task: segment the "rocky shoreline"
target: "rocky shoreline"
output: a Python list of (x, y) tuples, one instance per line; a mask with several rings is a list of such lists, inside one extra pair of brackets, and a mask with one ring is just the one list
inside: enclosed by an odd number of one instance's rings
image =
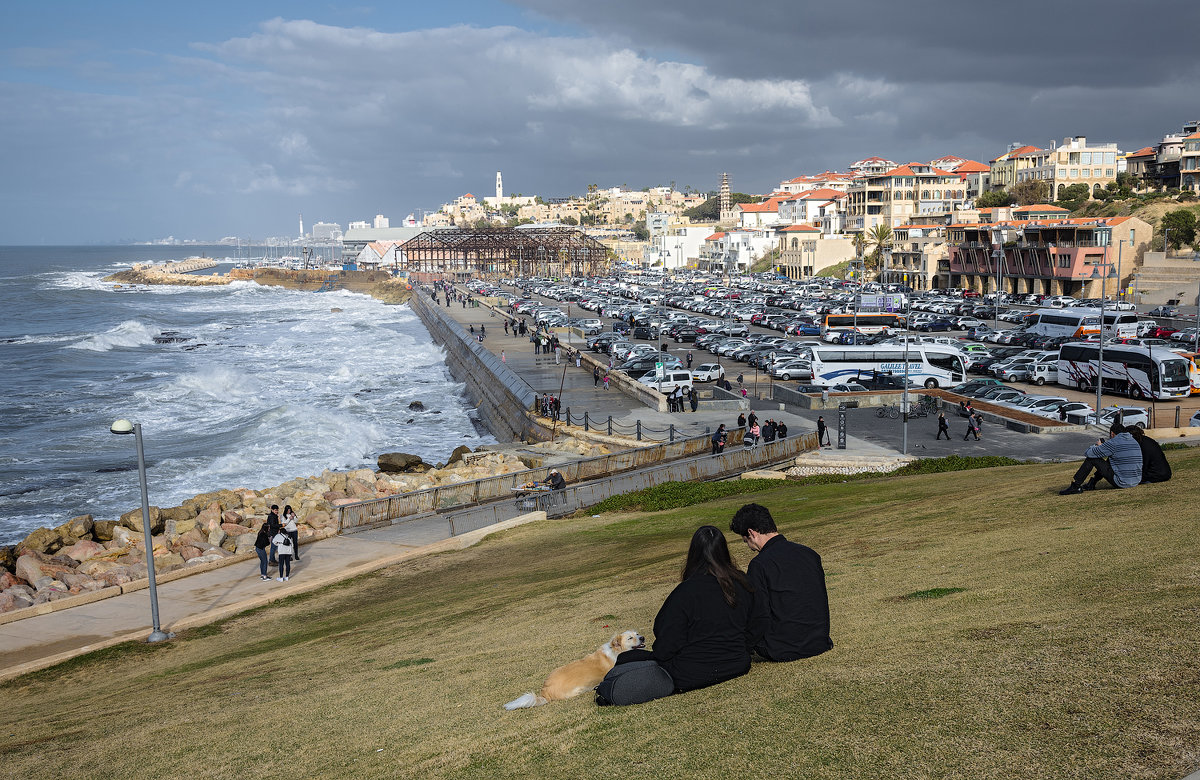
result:
[[(338, 534), (337, 506), (526, 470), (532, 466), (516, 454), (484, 446), (475, 452), (464, 446), (455, 449), (445, 465), (424, 463), (418, 456), (390, 452), (378, 456), (379, 470), (365, 468), (347, 472), (325, 471), (317, 476), (295, 478), (277, 486), (261, 490), (245, 488), (224, 489), (198, 495), (173, 508), (150, 507), (153, 555), (157, 575), (252, 552), (256, 536), (273, 503), (281, 508), (290, 504), (297, 513), (300, 544)], [(98, 520), (88, 514), (74, 517), (56, 528), (38, 528), (16, 545), (0, 546), (0, 614), (148, 578), (141, 507), (112, 520)], [(609, 453), (608, 447), (570, 440), (525, 447), (536, 454), (592, 457)]]
[(138, 263), (131, 268), (105, 277), (103, 281), (117, 284), (189, 286), (214, 286), (227, 285), (237, 281), (251, 281), (262, 285), (314, 291), (321, 289), (329, 278), (336, 278), (336, 289), (344, 289), (369, 295), (385, 303), (400, 304), (408, 301), (412, 294), (411, 286), (404, 280), (395, 278), (385, 271), (349, 271), (335, 272), (291, 270), (274, 268), (234, 269), (227, 275), (217, 274), (200, 275), (189, 273), (175, 273), (160, 265)]

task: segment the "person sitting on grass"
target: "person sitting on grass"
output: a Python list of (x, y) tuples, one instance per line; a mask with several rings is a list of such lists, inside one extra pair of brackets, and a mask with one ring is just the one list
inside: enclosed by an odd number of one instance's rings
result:
[(1142, 480), (1142, 451), (1137, 442), (1120, 423), (1114, 423), (1110, 429), (1110, 438), (1106, 441), (1102, 440), (1085, 451), (1085, 459), (1073, 478), (1071, 485), (1061, 491), (1059, 495), (1072, 495), (1095, 489), (1100, 479), (1105, 479), (1116, 488), (1127, 488), (1137, 486)]
[(740, 508), (731, 519), (730, 530), (742, 537), (748, 547), (757, 554), (747, 567), (747, 574), (757, 602), (761, 602), (767, 611), (767, 621), (752, 638), (754, 654), (766, 660), (782, 662), (815, 656), (830, 650), (834, 646), (830, 637), (830, 612), (824, 572), (819, 554), (807, 546), (789, 541), (779, 532), (768, 509), (752, 502)]
[[(630, 650), (620, 654), (613, 669), (597, 689), (597, 703), (603, 705), (628, 705), (709, 686), (746, 674), (751, 664), (749, 637), (762, 630), (766, 612), (756, 600), (745, 574), (732, 562), (725, 536), (716, 526), (706, 525), (698, 528), (691, 539), (680, 582), (667, 597), (654, 620), (654, 641), (652, 650)], [(621, 677), (623, 685), (604, 684)]]
[(1142, 429), (1136, 426), (1132, 426), (1126, 430), (1137, 441), (1142, 453), (1142, 484), (1170, 481), (1172, 474), (1171, 467), (1161, 447), (1156, 440), (1146, 435)]

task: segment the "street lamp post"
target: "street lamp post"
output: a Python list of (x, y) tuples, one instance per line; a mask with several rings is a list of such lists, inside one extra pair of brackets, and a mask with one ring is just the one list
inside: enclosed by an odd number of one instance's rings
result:
[(996, 262), (997, 274), (997, 287), (993, 302), (994, 320), (994, 329), (999, 330), (998, 320), (1000, 299), (999, 300), (1000, 278), (1000, 265), (1002, 254), (1002, 249), (994, 249), (992, 253), (993, 258)]
[[(1100, 278), (1102, 285), (1102, 290), (1100, 307), (1099, 332), (1098, 361), (1096, 383), (1096, 401), (1095, 416), (1096, 424), (1100, 424), (1100, 414), (1102, 406), (1102, 390), (1104, 369), (1103, 365), (1104, 345), (1104, 323), (1106, 288), (1106, 279), (1112, 276), (1114, 272), (1111, 262), (1105, 262), (1096, 264), (1091, 278)], [(1108, 271), (1102, 274), (1100, 270), (1101, 266), (1106, 266)]]
[(147, 480), (142, 436), (140, 423), (133, 423), (125, 419), (120, 419), (111, 424), (110, 432), (119, 435), (133, 434), (135, 438), (139, 473), (143, 526), (153, 630), (146, 640), (150, 644), (170, 639), (171, 635), (161, 630), (158, 606), (155, 569), (148, 497)]

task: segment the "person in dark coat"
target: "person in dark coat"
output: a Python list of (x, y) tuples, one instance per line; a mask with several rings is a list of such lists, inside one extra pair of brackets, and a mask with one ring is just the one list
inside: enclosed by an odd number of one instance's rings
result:
[(717, 527), (706, 525), (697, 529), (691, 540), (680, 583), (668, 596), (655, 618), (653, 650), (631, 650), (618, 655), (617, 665), (638, 661), (653, 660), (669, 674), (674, 683), (674, 693), (680, 693), (713, 685), (745, 674), (750, 668), (749, 637), (765, 629), (766, 613), (755, 599), (745, 574), (733, 564), (725, 537)]
[(747, 574), (757, 602), (766, 607), (767, 621), (765, 625), (754, 623), (762, 629), (751, 637), (755, 653), (770, 661), (789, 661), (818, 655), (831, 649), (829, 604), (821, 558), (815, 551), (803, 545), (789, 541), (780, 534), (768, 510), (759, 504), (747, 504), (738, 510), (731, 520), (730, 529), (741, 536), (749, 548), (758, 554), (749, 564)]
[(1125, 429), (1137, 441), (1142, 453), (1142, 474), (1141, 483), (1155, 483), (1169, 481), (1172, 476), (1172, 470), (1162, 449), (1156, 440), (1145, 435), (1144, 431), (1136, 426), (1132, 426)]
[(265, 522), (260, 527), (255, 540), (255, 550), (259, 558), (260, 576), (260, 581), (268, 581), (270, 578), (267, 573), (268, 569), (268, 549), (273, 549), (271, 542), (272, 535), (268, 532), (268, 526)]
[[(265, 523), (268, 530), (269, 538), (273, 539), (281, 530), (281, 525), (278, 512), (279, 508), (277, 504), (272, 504)], [(275, 545), (270, 545), (270, 558), (269, 562), (272, 566), (277, 564)]]
[(777, 435), (780, 440), (786, 438), (787, 432), (787, 427), (784, 421), (780, 421), (777, 425)]
[(831, 444), (827, 430), (827, 426), (822, 416), (819, 416), (817, 421), (818, 447), (828, 442)]
[(689, 390), (688, 396), (691, 412), (695, 413), (698, 409), (698, 395), (694, 387)]
[(936, 439), (940, 440), (941, 436), (944, 434), (947, 440), (950, 440), (949, 429), (948, 423), (947, 423), (944, 412), (939, 412), (938, 419), (938, 431)]
[(745, 414), (739, 413), (737, 420), (737, 427), (742, 428), (746, 428), (746, 419)]

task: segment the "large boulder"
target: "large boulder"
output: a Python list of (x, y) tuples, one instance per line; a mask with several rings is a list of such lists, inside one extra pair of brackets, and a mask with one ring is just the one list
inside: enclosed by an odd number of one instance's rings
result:
[(168, 554), (154, 556), (154, 561), (156, 573), (165, 573), (181, 567), (185, 564), (185, 560), (181, 555), (174, 553), (166, 553)]
[(394, 452), (396, 453), (383, 453), (378, 457), (377, 462), (379, 470), (386, 473), (397, 473), (408, 472), (417, 466), (424, 465), (421, 458), (418, 456), (405, 453)]
[[(125, 513), (120, 516), (119, 525), (132, 530), (141, 531), (144, 525), (143, 521), (142, 510), (139, 508)], [(163, 520), (159, 507), (154, 506), (150, 506), (149, 511), (151, 530), (154, 534), (163, 532)]]
[(64, 540), (64, 543), (69, 543), (68, 540), (77, 540), (87, 538), (91, 536), (93, 525), (93, 517), (89, 514), (85, 514), (73, 518), (56, 529)]
[(234, 539), (235, 543), (234, 551), (238, 554), (247, 553), (254, 550), (257, 534), (252, 532), (237, 535)]
[(218, 513), (226, 509), (240, 509), (243, 504), (243, 493), (235, 490), (220, 490), (202, 494), (186, 500), (182, 504), (183, 508), (193, 515), (198, 514), (211, 506), (216, 505)]
[(447, 462), (447, 466), (451, 465), (463, 460), (463, 456), (472, 452), (471, 448), (465, 445), (460, 445), (453, 450)]
[(63, 548), (60, 554), (63, 554), (78, 562), (84, 561), (107, 552), (103, 545), (97, 542), (85, 539), (77, 542), (69, 547)]
[(5, 570), (11, 570), (15, 564), (17, 556), (15, 550), (15, 546), (9, 545), (0, 545), (0, 575), (1, 577)]
[(63, 540), (57, 531), (43, 527), (33, 531), (23, 540), (16, 545), (16, 554), (19, 558), (29, 551), (52, 554), (63, 547)]
[(183, 535), (192, 530), (198, 528), (197, 518), (193, 516), (188, 516), (183, 518), (175, 519), (168, 524), (167, 530), (177, 535)]
[(109, 520), (94, 521), (92, 531), (94, 540), (105, 542), (112, 540), (113, 528), (117, 525), (117, 521)]
[(219, 547), (223, 545), (228, 535), (227, 536), (226, 532), (219, 526), (209, 532), (207, 541), (211, 546)]

